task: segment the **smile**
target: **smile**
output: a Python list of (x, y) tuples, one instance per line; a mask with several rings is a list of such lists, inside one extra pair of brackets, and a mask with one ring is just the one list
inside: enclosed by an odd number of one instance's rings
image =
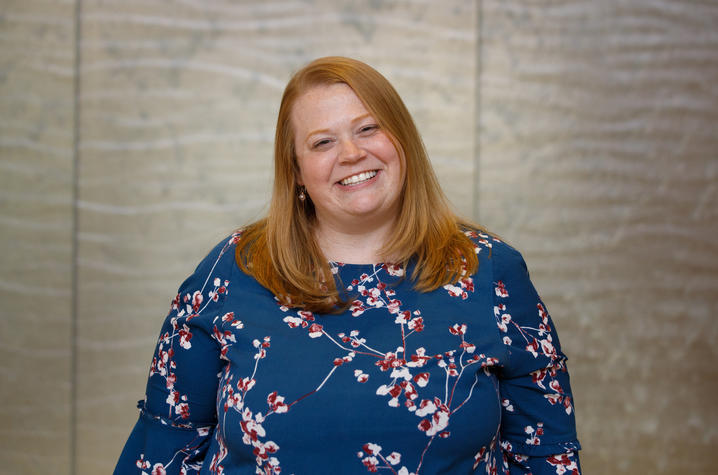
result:
[(353, 185), (364, 182), (369, 180), (377, 175), (376, 169), (371, 171), (361, 172), (361, 173), (348, 177), (340, 181), (340, 184), (347, 186), (348, 185)]

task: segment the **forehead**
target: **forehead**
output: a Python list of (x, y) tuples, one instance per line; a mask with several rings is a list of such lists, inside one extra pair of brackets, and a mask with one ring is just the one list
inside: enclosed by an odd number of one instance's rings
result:
[(311, 87), (298, 96), (291, 109), (290, 118), (293, 128), (297, 133), (306, 125), (310, 127), (320, 122), (330, 122), (344, 118), (351, 118), (367, 113), (365, 106), (355, 93), (348, 85), (341, 83), (326, 85), (317, 85)]

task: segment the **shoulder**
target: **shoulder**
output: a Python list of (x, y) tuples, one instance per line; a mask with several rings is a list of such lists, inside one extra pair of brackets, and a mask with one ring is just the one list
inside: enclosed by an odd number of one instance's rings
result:
[(474, 245), (476, 254), (478, 255), (480, 263), (492, 265), (496, 269), (497, 267), (506, 268), (516, 267), (526, 269), (523, 257), (519, 251), (510, 245), (501, 240), (500, 238), (486, 230), (479, 228), (462, 227), (461, 230), (471, 241)]
[(171, 311), (176, 312), (177, 316), (187, 315), (192, 316), (198, 316), (202, 313), (207, 314), (211, 308), (220, 307), (226, 297), (236, 267), (235, 254), (236, 245), (241, 235), (238, 231), (219, 241), (198, 264), (193, 273), (188, 276), (180, 286), (171, 306)]
[(241, 238), (241, 232), (237, 231), (226, 237), (216, 244), (204, 258), (200, 261), (195, 270), (195, 274), (210, 274), (219, 267), (221, 268), (228, 267), (230, 268), (235, 259), (235, 252), (236, 246)]
[(521, 252), (494, 235), (484, 230), (468, 230), (464, 233), (473, 241), (479, 260), (479, 273), (490, 279), (496, 298), (501, 301), (509, 296), (509, 291), (512, 291), (512, 299), (522, 299), (527, 298), (532, 301), (541, 301), (531, 281), (527, 265)]
[(500, 302), (507, 298), (511, 292), (511, 302), (527, 300), (533, 305), (542, 304), (539, 295), (532, 283), (527, 265), (521, 252), (512, 246), (494, 237), (491, 243), (491, 252), (487, 262), (491, 267), (495, 296)]
[(494, 270), (494, 274), (499, 278), (510, 277), (528, 277), (528, 269), (524, 258), (521, 252), (512, 246), (502, 241), (497, 238), (493, 238), (491, 251), (491, 263)]

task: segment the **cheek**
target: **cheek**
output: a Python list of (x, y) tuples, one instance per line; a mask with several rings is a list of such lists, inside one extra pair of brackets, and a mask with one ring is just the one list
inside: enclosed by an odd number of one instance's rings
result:
[(400, 151), (400, 149), (388, 135), (382, 134), (382, 140), (377, 144), (379, 147), (380, 156), (384, 157), (384, 161), (401, 169), (403, 173), (404, 165), (403, 155)]
[(298, 183), (307, 187), (315, 186), (329, 180), (331, 173), (331, 168), (320, 156), (309, 156), (297, 160), (298, 169), (297, 173)]

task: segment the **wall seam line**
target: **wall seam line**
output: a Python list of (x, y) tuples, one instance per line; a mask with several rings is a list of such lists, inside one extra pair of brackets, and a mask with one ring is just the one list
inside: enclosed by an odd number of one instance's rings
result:
[(476, 0), (476, 49), (474, 90), (474, 120), (475, 120), (473, 137), (474, 143), (473, 149), (474, 157), (473, 183), (472, 190), (472, 212), (474, 221), (480, 224), (480, 214), (479, 197), (480, 193), (479, 186), (481, 157), (480, 154), (481, 149), (480, 145), (481, 131), (481, 80), (482, 74), (483, 44), (482, 40), (483, 28), (483, 0)]
[(74, 19), (75, 23), (74, 40), (74, 55), (73, 106), (74, 110), (73, 121), (72, 207), (72, 253), (71, 290), (72, 294), (71, 301), (72, 328), (71, 333), (71, 356), (70, 395), (71, 399), (70, 406), (70, 463), (69, 472), (73, 475), (77, 473), (77, 369), (78, 313), (78, 245), (79, 216), (78, 203), (79, 196), (80, 128), (80, 95), (81, 81), (80, 77), (81, 55), (80, 41), (81, 37), (81, 20), (82, 0), (75, 0)]

